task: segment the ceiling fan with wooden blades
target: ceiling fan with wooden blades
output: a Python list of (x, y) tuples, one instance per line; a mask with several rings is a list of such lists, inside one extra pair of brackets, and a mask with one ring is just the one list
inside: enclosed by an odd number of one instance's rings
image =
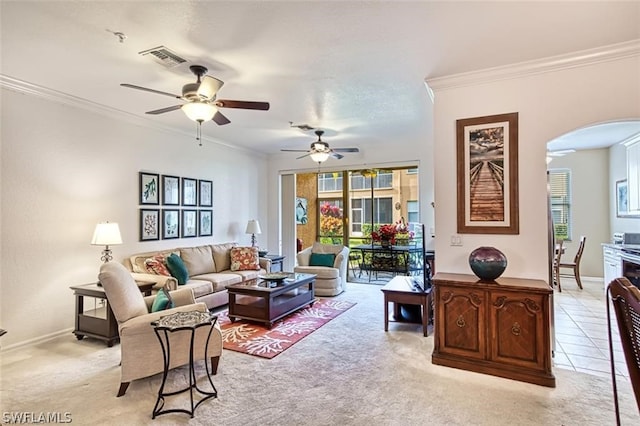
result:
[(269, 111), (270, 106), (268, 102), (245, 101), (221, 99), (217, 99), (217, 93), (224, 84), (224, 82), (216, 78), (206, 74), (208, 70), (206, 67), (199, 65), (193, 65), (189, 67), (191, 71), (197, 78), (197, 82), (185, 84), (182, 88), (182, 95), (178, 95), (166, 92), (135, 85), (122, 82), (121, 86), (163, 95), (168, 96), (185, 101), (185, 103), (171, 106), (151, 111), (147, 111), (146, 114), (156, 115), (180, 109), (192, 120), (201, 123), (205, 121), (213, 120), (219, 125), (229, 124), (230, 120), (219, 111), (218, 108), (231, 108)]
[(318, 136), (318, 140), (311, 143), (309, 150), (303, 150), (281, 149), (284, 152), (303, 152), (307, 153), (295, 159), (300, 159), (309, 156), (314, 161), (320, 163), (325, 161), (330, 157), (340, 159), (344, 157), (340, 152), (349, 153), (354, 153), (359, 152), (359, 148), (330, 148), (328, 143), (321, 140), (321, 136), (325, 133), (321, 130), (316, 130), (314, 133)]

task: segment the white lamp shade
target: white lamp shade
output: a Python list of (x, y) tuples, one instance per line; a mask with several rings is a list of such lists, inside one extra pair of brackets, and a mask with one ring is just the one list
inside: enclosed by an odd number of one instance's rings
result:
[(106, 222), (97, 224), (91, 242), (92, 245), (113, 245), (122, 244), (122, 240), (118, 224)]
[(216, 113), (218, 108), (210, 104), (196, 101), (184, 104), (181, 108), (182, 110), (188, 118), (194, 121), (207, 121), (211, 120)]
[(258, 221), (256, 220), (249, 220), (245, 232), (248, 234), (261, 234), (261, 229)]
[(311, 159), (315, 162), (316, 162), (320, 163), (325, 161), (329, 158), (330, 154), (326, 152), (315, 152), (310, 154)]

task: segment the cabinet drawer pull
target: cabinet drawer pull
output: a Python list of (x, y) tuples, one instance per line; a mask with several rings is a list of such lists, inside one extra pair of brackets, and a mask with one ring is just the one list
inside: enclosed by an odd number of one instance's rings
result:
[(521, 333), (521, 327), (519, 323), (517, 322), (515, 322), (512, 327), (511, 331), (515, 336), (519, 336)]
[(465, 327), (466, 324), (464, 319), (462, 315), (461, 315), (457, 318), (456, 325), (461, 328), (464, 327)]

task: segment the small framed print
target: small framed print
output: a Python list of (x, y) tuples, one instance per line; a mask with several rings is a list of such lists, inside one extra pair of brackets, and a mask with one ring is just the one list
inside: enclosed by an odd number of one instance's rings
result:
[(212, 181), (206, 180), (199, 180), (199, 206), (204, 207), (212, 207)]
[(628, 188), (628, 180), (622, 180), (616, 181), (615, 187), (616, 199), (616, 216), (622, 218), (636, 218), (640, 217), (640, 215), (632, 213), (629, 213)]
[(182, 206), (197, 206), (197, 180), (189, 178), (182, 178)]
[(184, 209), (186, 210), (182, 210), (182, 238), (197, 237), (197, 223), (198, 225), (197, 216), (197, 210), (188, 210)]
[(179, 210), (175, 209), (162, 209), (162, 239), (174, 239), (180, 237), (180, 225)]
[(628, 187), (627, 180), (620, 180), (616, 182), (615, 186), (616, 196), (616, 217), (626, 217), (628, 210)]
[(148, 241), (159, 240), (159, 233), (160, 213), (158, 209), (140, 209), (140, 241)]
[(212, 236), (212, 210), (199, 210), (198, 227), (198, 236)]
[(176, 176), (162, 175), (162, 205), (180, 205), (180, 178)]
[(159, 174), (148, 173), (144, 172), (139, 172), (139, 189), (140, 195), (139, 203), (142, 205), (159, 205)]

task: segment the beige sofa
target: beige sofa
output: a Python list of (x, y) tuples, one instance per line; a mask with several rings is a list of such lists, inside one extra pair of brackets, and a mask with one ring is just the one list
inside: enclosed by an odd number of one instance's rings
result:
[(180, 248), (135, 254), (125, 259), (123, 263), (136, 280), (155, 282), (154, 288), (158, 289), (165, 286), (172, 290), (178, 289), (178, 282), (174, 277), (151, 272), (145, 264), (146, 260), (158, 255), (168, 256), (172, 253), (178, 254), (185, 265), (189, 275), (189, 280), (179, 288), (192, 288), (196, 302), (204, 302), (210, 310), (228, 303), (228, 295), (226, 286), (257, 278), (260, 273), (270, 272), (271, 260), (264, 258), (259, 258), (260, 270), (238, 271), (231, 271), (231, 249), (239, 245), (234, 242), (224, 243)]

